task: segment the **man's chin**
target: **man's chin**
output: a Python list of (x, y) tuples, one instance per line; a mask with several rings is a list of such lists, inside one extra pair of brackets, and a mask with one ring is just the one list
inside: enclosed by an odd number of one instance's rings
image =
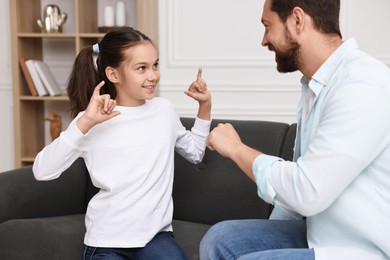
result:
[(299, 69), (293, 68), (288, 68), (282, 67), (278, 65), (277, 66), (277, 71), (281, 73), (288, 73), (295, 72)]

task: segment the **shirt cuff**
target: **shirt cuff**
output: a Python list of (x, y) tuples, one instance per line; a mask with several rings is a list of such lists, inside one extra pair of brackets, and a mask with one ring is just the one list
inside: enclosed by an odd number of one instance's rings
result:
[(270, 204), (274, 204), (274, 200), (276, 193), (270, 182), (270, 175), (272, 171), (271, 167), (274, 162), (282, 160), (281, 158), (273, 156), (263, 154), (258, 156), (257, 156), (253, 164), (252, 169), (255, 180), (257, 187), (258, 195), (265, 201)]
[(206, 134), (207, 136), (210, 131), (211, 124), (211, 120), (204, 120), (197, 117), (195, 120), (194, 124), (191, 130), (193, 132), (197, 134), (202, 135), (202, 133), (208, 133)]

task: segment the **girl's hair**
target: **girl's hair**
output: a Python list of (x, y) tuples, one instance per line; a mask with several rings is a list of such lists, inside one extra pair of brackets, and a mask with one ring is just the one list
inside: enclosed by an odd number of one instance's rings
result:
[[(125, 59), (124, 51), (130, 47), (135, 46), (146, 41), (153, 43), (147, 36), (139, 31), (129, 27), (121, 27), (107, 33), (103, 38), (98, 45), (84, 47), (77, 56), (67, 85), (67, 91), (70, 101), (71, 116), (74, 117), (81, 111), (86, 110), (93, 92), (97, 84), (103, 80), (105, 81), (105, 85), (101, 88), (101, 94), (109, 94), (113, 100), (116, 96), (116, 92), (114, 84), (107, 79), (105, 71), (108, 66), (115, 68), (118, 68)], [(94, 55), (97, 55), (96, 64), (93, 58)]]
[(292, 12), (294, 7), (299, 7), (310, 16), (313, 21), (315, 28), (321, 32), (327, 34), (336, 34), (341, 37), (342, 37), (340, 30), (339, 22), (340, 4), (340, 0), (271, 0), (271, 10), (277, 13), (284, 24), (288, 17)]

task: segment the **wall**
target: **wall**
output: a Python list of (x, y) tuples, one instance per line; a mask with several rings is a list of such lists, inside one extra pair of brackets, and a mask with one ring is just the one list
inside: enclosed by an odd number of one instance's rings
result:
[[(279, 74), (275, 68), (274, 55), (260, 45), (263, 29), (260, 19), (263, 0), (247, 0), (243, 1), (231, 0), (159, 0), (159, 26), (160, 34), (159, 41), (161, 74), (160, 95), (172, 100), (181, 116), (195, 116), (197, 105), (182, 93), (195, 78), (198, 66), (203, 66), (204, 76), (213, 94), (213, 117), (291, 122), (295, 122), (295, 107), (299, 94), (299, 73)], [(390, 35), (389, 31), (390, 17), (387, 13), (390, 8), (390, 0), (342, 0), (341, 24), (343, 33), (346, 38), (352, 35), (356, 37), (362, 49), (390, 65)], [(0, 33), (6, 41), (0, 41), (0, 69), (2, 77), (0, 79), (0, 171), (13, 169), (13, 139), (11, 65), (11, 53), (9, 23), (9, 1), (0, 1)], [(71, 61), (63, 59), (56, 63), (51, 59), (51, 65), (54, 70), (60, 70)], [(62, 84), (67, 79), (67, 73), (63, 73), (59, 78)], [(56, 53), (46, 53), (45, 58), (55, 57)]]
[(263, 3), (258, 0), (237, 1), (233, 0), (200, 0), (196, 1), (182, 0), (160, 0), (160, 62), (162, 78), (160, 85), (160, 95), (175, 100), (176, 107), (180, 114), (187, 116), (195, 116), (197, 104), (182, 94), (184, 90), (195, 78), (198, 65), (203, 68), (204, 76), (213, 95), (213, 118), (222, 118), (257, 119), (292, 122), (295, 114), (294, 109), (299, 91), (295, 84), (300, 76), (296, 73), (279, 76), (275, 69), (273, 54), (260, 46), (262, 35), (262, 25), (260, 21), (260, 13)]
[[(160, 39), (160, 66), (162, 77), (160, 85), (160, 95), (174, 100), (177, 111), (183, 116), (195, 116), (197, 105), (181, 93), (195, 79), (197, 66), (203, 67), (204, 77), (213, 95), (213, 118), (228, 118), (281, 121), (290, 123), (295, 121), (295, 108), (299, 95), (300, 88), (299, 83), (300, 73), (280, 74), (275, 69), (274, 53), (261, 46), (263, 27), (261, 23), (261, 16), (264, 0), (247, 0), (243, 1), (231, 0), (160, 0)], [(389, 30), (390, 18), (387, 12), (390, 8), (390, 0), (342, 0), (341, 23), (344, 38), (355, 36), (362, 49), (390, 65), (390, 37)]]

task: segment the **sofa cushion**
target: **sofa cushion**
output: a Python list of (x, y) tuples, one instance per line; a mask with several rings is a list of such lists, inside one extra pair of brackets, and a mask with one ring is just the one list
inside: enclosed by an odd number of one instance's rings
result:
[[(83, 242), (85, 231), (84, 218), (84, 214), (57, 217), (26, 219), (17, 219), (6, 221), (0, 225), (0, 253), (1, 259), (14, 260), (26, 259), (31, 260), (60, 260), (79, 259), (83, 249)], [(173, 220), (173, 226), (175, 239), (185, 252), (189, 260), (194, 259), (198, 259), (200, 240), (209, 228), (209, 225), (195, 223), (177, 220)]]
[(210, 225), (196, 223), (192, 222), (176, 220), (173, 220), (173, 231), (175, 239), (184, 251), (188, 259), (191, 260), (199, 259), (199, 245), (202, 238), (207, 231), (210, 227)]
[(56, 217), (28, 219), (20, 219), (8, 220), (0, 225), (0, 253), (1, 259), (14, 260), (26, 259), (31, 260), (59, 260), (80, 259), (83, 247), (83, 240), (85, 231), (84, 214), (72, 215)]

